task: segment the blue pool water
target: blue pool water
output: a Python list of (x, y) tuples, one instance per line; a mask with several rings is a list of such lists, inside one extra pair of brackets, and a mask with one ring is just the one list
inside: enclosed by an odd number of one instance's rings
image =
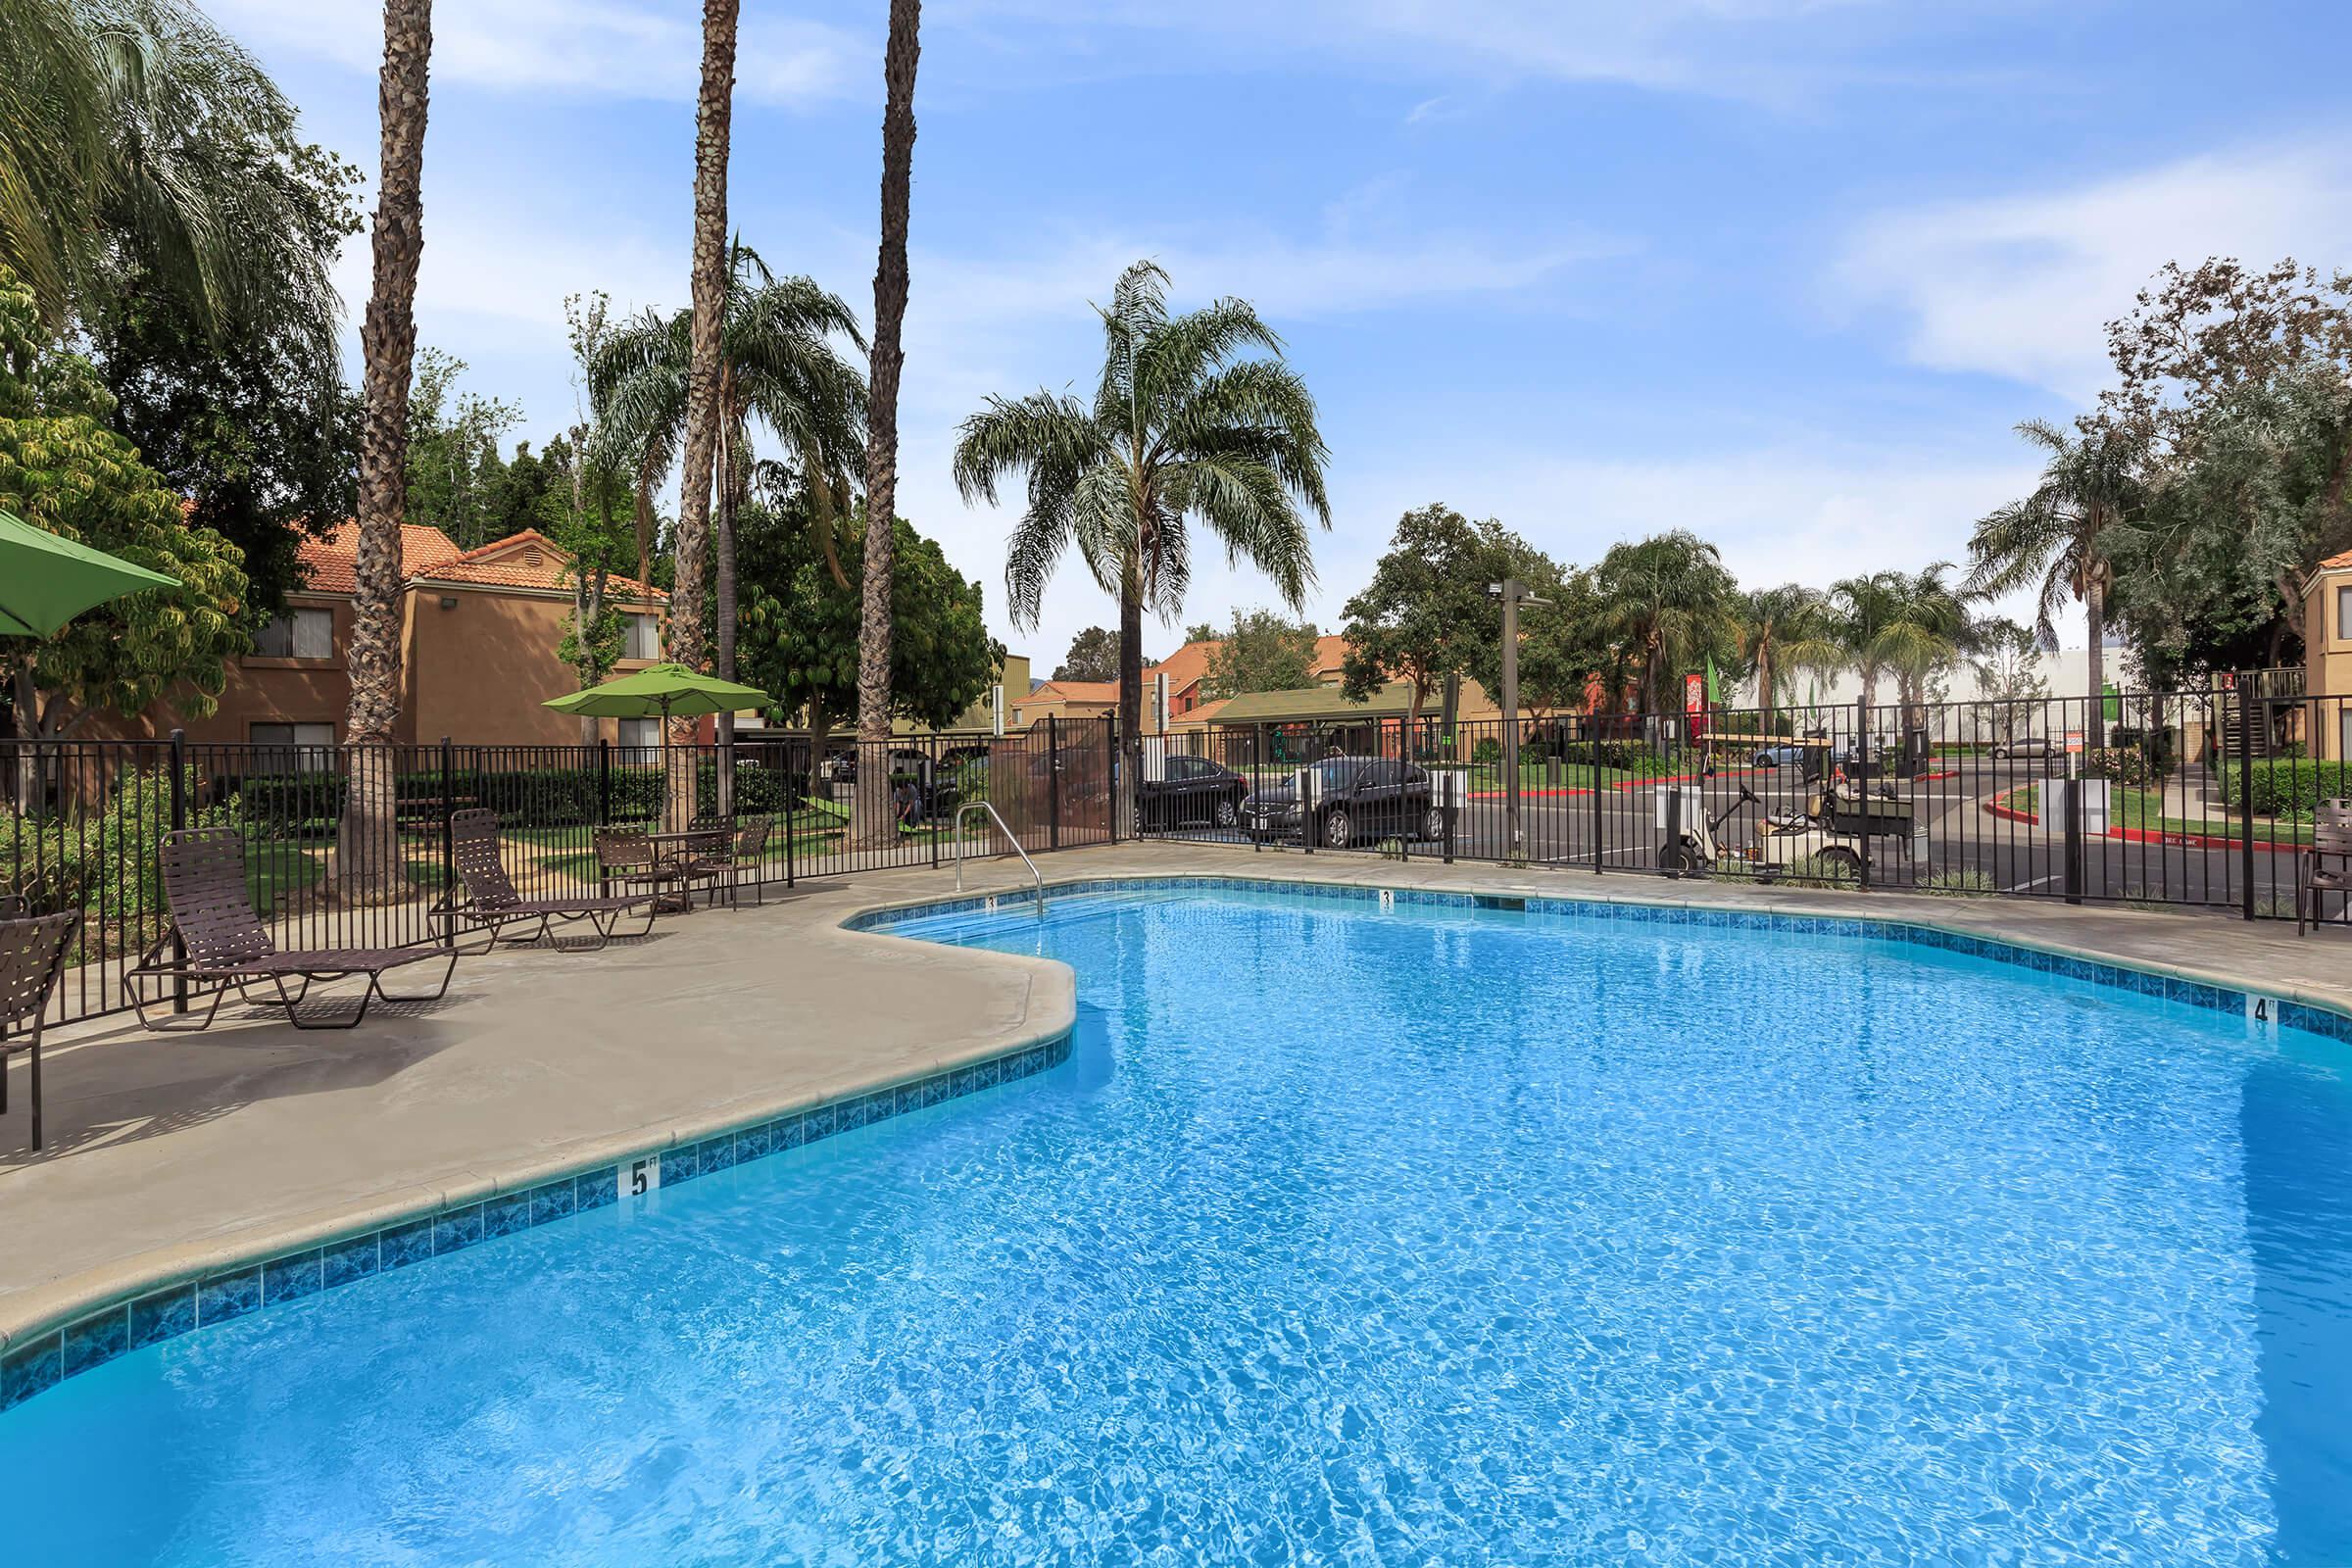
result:
[(87, 1564), (738, 1564), (2352, 1563), (2352, 1099), (2343, 1045), (1983, 960), (1858, 939), (1240, 897), (1069, 900), (1050, 917), (936, 917), (902, 932), (1063, 958), (1078, 972), (1083, 1021), (1070, 1063), (1037, 1078), (132, 1352), (0, 1416), (0, 1535), (8, 1561)]

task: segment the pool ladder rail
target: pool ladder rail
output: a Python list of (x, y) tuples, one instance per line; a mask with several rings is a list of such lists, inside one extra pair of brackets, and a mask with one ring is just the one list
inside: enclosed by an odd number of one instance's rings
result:
[(959, 805), (955, 819), (956, 851), (955, 858), (956, 891), (962, 892), (965, 846), (962, 829), (966, 815), (975, 811), (984, 813), (992, 820), (1006, 842), (1028, 869), (1035, 885), (1038, 914), (1042, 917), (1045, 910), (1046, 893), (1042, 875), (1034, 861), (990, 802), (976, 801)]

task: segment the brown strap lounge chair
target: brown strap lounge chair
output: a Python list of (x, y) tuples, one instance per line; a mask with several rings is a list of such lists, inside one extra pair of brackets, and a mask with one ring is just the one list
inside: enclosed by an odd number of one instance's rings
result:
[[(500, 944), (536, 945), (545, 939), (563, 951), (591, 952), (603, 949), (623, 917), (642, 909), (650, 931), (658, 902), (651, 893), (616, 896), (585, 895), (547, 899), (525, 899), (514, 886), (503, 862), (497, 812), (484, 808), (456, 811), (450, 819), (454, 863), (464, 893), (451, 889), (433, 914), (455, 934), (459, 924), (489, 931), (482, 953)], [(587, 920), (595, 934), (593, 942), (564, 943), (553, 936), (554, 924)], [(535, 922), (537, 926), (523, 937), (502, 936), (505, 926)]]
[[(249, 1003), (281, 1004), (297, 1029), (356, 1028), (373, 997), (396, 1002), (435, 1001), (445, 994), (458, 955), (454, 947), (280, 951), (250, 904), (241, 830), (230, 827), (176, 830), (163, 836), (160, 858), (171, 920), (165, 934), (123, 977), (123, 988), (143, 1025), (152, 1030), (209, 1027), (226, 991), (233, 987)], [(345, 1022), (305, 1024), (298, 1009), (314, 980), (365, 975), (368, 981), (356, 1013)], [(195, 1023), (157, 1021), (148, 1013), (162, 999), (147, 995), (147, 982), (193, 982), (210, 986), (211, 1005)], [(447, 961), (441, 984), (430, 995), (396, 997), (382, 989), (382, 976), (389, 970), (437, 959)], [(175, 936), (185, 945), (185, 961), (165, 956)], [(275, 991), (256, 997), (249, 987), (264, 980)], [(289, 993), (288, 980), (300, 981)]]
[(82, 918), (77, 910), (37, 917), (15, 917), (24, 909), (21, 900), (0, 900), (0, 1115), (8, 1111), (7, 1058), (16, 1052), (29, 1053), (31, 1146), (36, 1152), (43, 1147), (40, 1050), (45, 1009), (60, 977), (72, 939)]
[(2296, 857), (2296, 907), (2298, 935), (2322, 925), (2325, 895), (2335, 892), (2352, 905), (2352, 801), (2331, 799), (2320, 801), (2310, 842)]

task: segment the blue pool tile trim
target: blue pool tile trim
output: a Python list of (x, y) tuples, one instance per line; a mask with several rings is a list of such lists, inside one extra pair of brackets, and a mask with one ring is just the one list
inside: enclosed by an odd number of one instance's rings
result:
[[(1168, 876), (1087, 879), (1049, 885), (1051, 896), (1240, 893), (1308, 900), (1378, 904), (1385, 896), (1396, 907), (1506, 910), (1540, 921), (1600, 921), (1720, 928), (1887, 941), (2004, 963), (2218, 1011), (2241, 1012), (2253, 994), (2241, 989), (1929, 925), (1896, 916), (1821, 915), (1532, 894), (1471, 894), (1248, 877)], [(867, 911), (845, 922), (845, 929), (873, 932), (951, 916), (1026, 908), (1026, 897), (979, 895)], [(2352, 1016), (2324, 1006), (2282, 1000), (2278, 1005), (2278, 1023), (2352, 1044)]]
[[(28, 1337), (0, 1355), (0, 1412), (123, 1353), (354, 1282), (382, 1271), (416, 1263), (617, 1201), (620, 1184), (633, 1158), (228, 1270), (146, 1294)], [(1047, 1070), (1068, 1059), (1072, 1041), (1066, 1036), (987, 1060), (660, 1151), (663, 1189)]]

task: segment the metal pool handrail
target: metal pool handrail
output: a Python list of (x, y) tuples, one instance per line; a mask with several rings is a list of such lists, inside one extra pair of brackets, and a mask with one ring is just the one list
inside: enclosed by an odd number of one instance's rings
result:
[(1046, 894), (1041, 871), (990, 802), (974, 801), (959, 805), (955, 819), (956, 851), (955, 858), (956, 891), (961, 892), (963, 887), (964, 841), (962, 833), (962, 824), (966, 814), (975, 811), (985, 812), (1030, 871), (1036, 886), (1037, 907), (1041, 917), (1045, 909)]

